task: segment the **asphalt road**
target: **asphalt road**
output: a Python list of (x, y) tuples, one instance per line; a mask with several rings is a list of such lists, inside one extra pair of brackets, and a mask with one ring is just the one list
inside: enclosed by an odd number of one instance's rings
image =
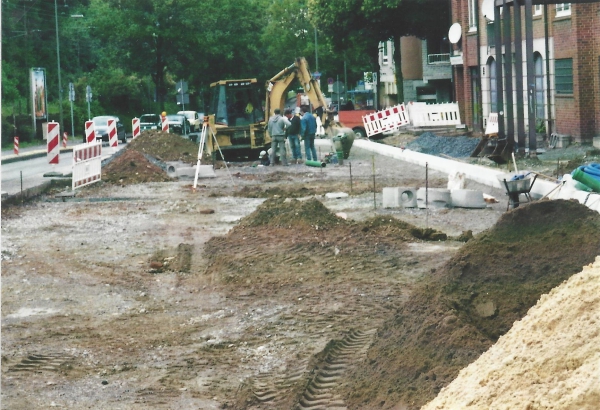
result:
[[(14, 195), (19, 193), (24, 190), (38, 186), (56, 174), (60, 174), (65, 176), (71, 174), (73, 161), (72, 154), (73, 147), (79, 143), (70, 142), (66, 148), (61, 148), (61, 153), (59, 159), (59, 164), (49, 164), (46, 152), (45, 146), (31, 147), (25, 149), (21, 149), (18, 156), (15, 156), (12, 150), (2, 151), (1, 178), (1, 182), (0, 189), (3, 195)], [(125, 146), (120, 142), (117, 148), (112, 148), (105, 144), (102, 148), (102, 159), (108, 158), (116, 152)]]

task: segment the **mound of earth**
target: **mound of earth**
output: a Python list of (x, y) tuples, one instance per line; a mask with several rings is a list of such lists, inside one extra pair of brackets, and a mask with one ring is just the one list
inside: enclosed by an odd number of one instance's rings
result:
[(460, 372), (459, 376), (432, 401), (422, 409), (430, 410), (515, 408), (538, 409), (597, 409), (600, 402), (600, 333), (597, 328), (600, 317), (600, 255), (594, 264), (586, 267), (567, 281), (543, 296), (521, 321), (515, 323), (510, 331), (476, 361)]
[[(207, 244), (204, 253), (209, 262), (206, 272), (226, 282), (241, 283), (259, 282), (265, 285), (270, 282), (276, 286), (283, 286), (289, 278), (324, 274), (331, 278), (367, 274), (379, 269), (382, 274), (395, 271), (405, 265), (412, 266), (417, 263), (405, 243), (421, 241), (412, 234), (419, 231), (415, 226), (391, 217), (377, 217), (361, 222), (347, 221), (335, 215), (315, 198), (302, 201), (291, 199), (267, 199), (252, 213), (245, 218), (225, 236), (212, 238)], [(222, 253), (222, 249), (234, 249), (236, 252)]]
[(334, 226), (345, 222), (343, 219), (336, 216), (330, 211), (317, 199), (312, 198), (305, 201), (282, 199), (271, 199), (264, 202), (252, 213), (245, 218), (240, 224), (241, 227), (248, 227), (263, 226), (296, 228), (300, 225), (307, 226), (314, 226), (317, 230)]
[(198, 145), (188, 139), (176, 134), (171, 134), (155, 130), (148, 130), (141, 132), (139, 137), (131, 140), (126, 149), (138, 151), (144, 154), (147, 154), (161, 161), (179, 161), (192, 163), (196, 163), (198, 152)]
[(367, 363), (355, 371), (345, 393), (349, 408), (397, 408), (416, 409), (431, 400), (458, 375), (459, 371), (477, 358), (509, 330), (514, 322), (521, 319), (540, 297), (593, 261), (600, 252), (600, 215), (577, 202), (560, 200), (535, 202), (507, 213), (491, 228), (470, 241), (445, 265), (428, 280), (419, 285), (393, 318), (382, 326), (367, 354)]
[(102, 169), (102, 181), (105, 183), (114, 184), (127, 185), (151, 182), (166, 182), (171, 180), (163, 169), (149, 161), (142, 153), (132, 149), (125, 149)]

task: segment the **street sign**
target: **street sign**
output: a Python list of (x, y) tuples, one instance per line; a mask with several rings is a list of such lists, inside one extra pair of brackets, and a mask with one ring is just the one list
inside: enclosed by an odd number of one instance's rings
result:
[(333, 90), (332, 92), (337, 94), (341, 94), (345, 92), (345, 87), (344, 83), (340, 81), (337, 81), (333, 83)]
[(74, 102), (75, 100), (75, 94), (74, 85), (71, 81), (71, 83), (69, 83), (69, 101)]
[(334, 79), (330, 77), (331, 78), (328, 78), (327, 82), (332, 85), (334, 83)]
[(184, 104), (189, 104), (189, 94), (177, 94), (176, 96), (177, 104), (180, 105), (183, 103)]
[(178, 94), (183, 94), (187, 93), (188, 89), (188, 83), (184, 81), (180, 80), (176, 85), (176, 90)]
[(88, 85), (86, 88), (86, 100), (87, 102), (91, 102), (92, 100), (92, 91), (91, 86)]
[(317, 81), (319, 81), (321, 76), (321, 73), (319, 72), (314, 72), (312, 75), (313, 79)]

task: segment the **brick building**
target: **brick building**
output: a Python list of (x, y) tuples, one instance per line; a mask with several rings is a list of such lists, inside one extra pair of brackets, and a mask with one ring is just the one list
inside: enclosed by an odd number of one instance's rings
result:
[[(524, 29), (522, 33), (523, 99), (526, 128), (530, 109), (534, 113), (537, 133), (555, 133), (572, 136), (573, 141), (590, 142), (594, 136), (600, 136), (600, 2), (563, 3), (532, 6), (533, 55), (527, 56)], [(454, 72), (456, 97), (461, 109), (461, 117), (470, 129), (482, 131), (490, 112), (507, 112), (506, 93), (502, 95), (503, 107), (497, 107), (497, 68), (495, 62), (497, 55), (494, 33), (495, 24), (504, 24), (505, 15), (501, 15), (500, 21), (492, 21), (494, 0), (452, 0), (452, 19), (461, 25), (462, 35), (460, 41), (453, 46), (452, 55), (462, 56), (462, 61), (453, 66)], [(515, 50), (515, 8), (509, 6), (512, 60), (511, 79), (513, 94), (513, 111), (517, 113), (517, 83), (514, 54)], [(530, 58), (533, 62), (535, 83), (528, 97), (527, 77), (527, 63)], [(520, 10), (521, 27), (526, 28), (524, 5)], [(506, 66), (502, 64), (501, 76), (506, 85)], [(513, 115), (516, 142), (519, 130)], [(501, 52), (504, 63), (506, 46), (502, 44)], [(508, 114), (505, 119), (506, 129), (510, 120)]]

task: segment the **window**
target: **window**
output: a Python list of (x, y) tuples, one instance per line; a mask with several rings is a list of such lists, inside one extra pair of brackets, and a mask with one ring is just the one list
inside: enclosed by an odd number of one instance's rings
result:
[(561, 4), (556, 4), (556, 17), (567, 16), (571, 15), (571, 3), (559, 3)]
[(486, 27), (488, 38), (488, 47), (494, 47), (496, 44), (496, 29), (495, 22), (491, 21), (485, 25)]
[(497, 99), (498, 95), (497, 95), (496, 72), (496, 61), (491, 57), (488, 61), (488, 67), (490, 86), (490, 94), (491, 112), (498, 113)]
[(535, 53), (534, 56), (535, 82), (535, 102), (536, 124), (541, 120), (543, 121), (545, 117), (544, 102), (544, 84), (543, 63), (543, 59), (539, 53)]
[(535, 5), (534, 8), (533, 14), (534, 16), (538, 16), (542, 15), (542, 9), (543, 11), (542, 5)]
[(477, 27), (476, 3), (477, 0), (470, 0), (468, 1), (469, 15), (469, 31), (476, 31)]
[(557, 94), (573, 94), (573, 62), (571, 57), (566, 59), (559, 59), (555, 60), (555, 88)]
[(383, 45), (383, 65), (387, 65), (389, 61), (388, 50), (388, 42), (384, 42)]

